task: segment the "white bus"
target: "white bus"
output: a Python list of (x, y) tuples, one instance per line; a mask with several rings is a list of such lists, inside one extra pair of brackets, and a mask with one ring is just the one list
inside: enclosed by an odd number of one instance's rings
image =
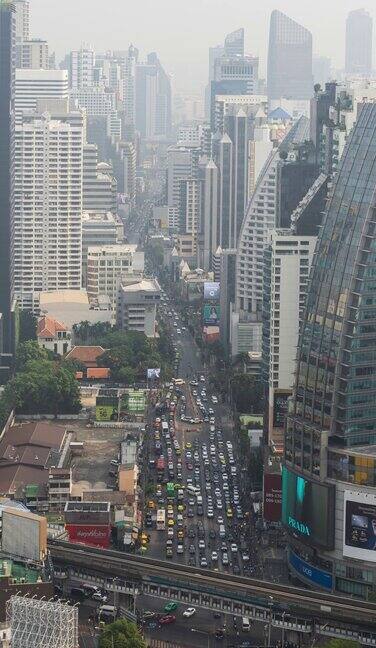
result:
[(164, 509), (161, 509), (157, 510), (157, 518), (156, 522), (157, 530), (159, 530), (164, 531), (166, 527), (166, 513)]

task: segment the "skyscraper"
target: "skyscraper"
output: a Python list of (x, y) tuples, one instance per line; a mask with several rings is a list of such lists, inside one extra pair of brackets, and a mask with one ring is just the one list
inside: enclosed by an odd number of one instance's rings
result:
[(29, 17), (30, 11), (29, 4), (29, 0), (13, 0), (13, 4), (15, 9), (15, 67), (22, 67), (22, 46), (24, 41), (28, 41), (30, 37), (29, 24)]
[(360, 9), (349, 12), (346, 23), (345, 68), (347, 73), (364, 74), (369, 74), (372, 69), (372, 38), (373, 22), (371, 17), (368, 12), (363, 9)]
[[(44, 107), (38, 112), (23, 116), (22, 122), (15, 127), (15, 154), (14, 203), (12, 229), (12, 287), (14, 297), (18, 298), (20, 306), (25, 309), (37, 310), (39, 293), (45, 291), (81, 288), (81, 266), (82, 216), (84, 117), (81, 112), (68, 113), (62, 101), (61, 112), (57, 113), (56, 99), (54, 103), (55, 114), (49, 113)], [(44, 163), (35, 164), (42, 154)]]
[(140, 132), (142, 136), (147, 138), (160, 137), (165, 137), (170, 133), (171, 127), (171, 89), (170, 80), (163, 68), (155, 52), (148, 55), (146, 63), (139, 63), (136, 65), (135, 80), (135, 117), (136, 127)]
[[(322, 577), (315, 580), (316, 585), (366, 598), (376, 578), (376, 569), (374, 552), (376, 491), (375, 486), (376, 444), (375, 372), (376, 342), (374, 334), (376, 327), (375, 297), (376, 249), (375, 213), (376, 203), (376, 105), (364, 103), (357, 121), (348, 139), (333, 185), (321, 228), (311, 271), (309, 288), (299, 338), (294, 392), (287, 419), (283, 476), (282, 520), (289, 533), (289, 560), (292, 571), (297, 574), (303, 550), (309, 558), (304, 571), (300, 569), (300, 577), (311, 584), (310, 565), (318, 566)], [(357, 575), (367, 569), (367, 579)]]
[(312, 55), (312, 35), (308, 30), (278, 10), (274, 10), (271, 15), (270, 23), (268, 57), (267, 83), (269, 100), (278, 100), (283, 97), (297, 100), (310, 99), (313, 94)]
[(74, 90), (92, 86), (93, 84), (93, 72), (95, 64), (95, 52), (89, 45), (82, 45), (80, 50), (75, 50), (70, 53), (69, 64), (70, 87)]
[(225, 37), (224, 46), (224, 55), (230, 57), (240, 56), (244, 56), (244, 27), (230, 33)]
[(3, 335), (5, 351), (10, 351), (10, 238), (11, 225), (12, 191), (11, 177), (13, 165), (12, 146), (13, 98), (14, 78), (15, 15), (14, 6), (10, 3), (3, 0), (0, 3), (0, 137), (0, 162), (1, 166), (0, 179), (0, 309), (4, 323), (4, 330)]

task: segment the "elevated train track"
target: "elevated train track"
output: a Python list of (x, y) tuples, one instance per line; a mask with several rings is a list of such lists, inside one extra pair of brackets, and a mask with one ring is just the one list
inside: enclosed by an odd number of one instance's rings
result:
[(214, 596), (230, 598), (270, 609), (285, 611), (309, 619), (324, 619), (329, 622), (355, 623), (360, 627), (376, 630), (376, 603), (275, 583), (266, 582), (246, 577), (227, 574), (146, 557), (135, 556), (111, 550), (98, 549), (57, 540), (50, 540), (48, 545), (54, 566), (61, 565), (91, 571), (112, 578), (122, 578), (135, 583), (145, 583), (170, 586), (176, 589), (181, 587), (187, 590), (209, 593)]

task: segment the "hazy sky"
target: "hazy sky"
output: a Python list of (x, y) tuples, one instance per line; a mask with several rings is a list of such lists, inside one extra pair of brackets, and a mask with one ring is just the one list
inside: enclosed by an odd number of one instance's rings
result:
[(352, 0), (288, 0), (284, 2), (277, 0), (164, 0), (31, 0), (31, 36), (48, 39), (51, 51), (55, 50), (59, 61), (65, 52), (80, 46), (81, 42), (88, 42), (98, 51), (109, 49), (125, 49), (131, 41), (139, 48), (142, 56), (148, 51), (156, 51), (168, 72), (172, 75), (175, 90), (199, 91), (206, 80), (207, 72), (208, 47), (222, 42), (224, 34), (243, 26), (246, 34), (246, 52), (260, 55), (260, 74), (265, 75), (269, 17), (272, 9), (280, 9), (312, 31), (315, 55), (329, 56), (337, 68), (343, 66), (345, 21), (348, 10), (363, 7), (376, 17), (375, 2), (367, 0), (358, 5)]

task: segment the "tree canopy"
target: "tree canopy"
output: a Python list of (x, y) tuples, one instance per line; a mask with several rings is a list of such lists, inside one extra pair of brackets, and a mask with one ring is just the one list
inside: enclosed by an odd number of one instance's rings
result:
[(231, 385), (232, 393), (238, 412), (247, 413), (262, 413), (264, 405), (264, 397), (263, 386), (260, 381), (256, 380), (254, 376), (247, 374), (235, 374), (231, 380)]
[(78, 384), (75, 379), (74, 372), (70, 366), (58, 361), (53, 360), (49, 351), (39, 347), (36, 341), (28, 341), (18, 345), (16, 361), (16, 375), (6, 384), (0, 403), (0, 412), (9, 413), (14, 407), (17, 413), (27, 414), (46, 413), (54, 414), (77, 413), (81, 408)]
[(119, 619), (105, 627), (99, 639), (99, 648), (146, 648), (146, 644), (143, 640), (136, 625), (124, 619)]

